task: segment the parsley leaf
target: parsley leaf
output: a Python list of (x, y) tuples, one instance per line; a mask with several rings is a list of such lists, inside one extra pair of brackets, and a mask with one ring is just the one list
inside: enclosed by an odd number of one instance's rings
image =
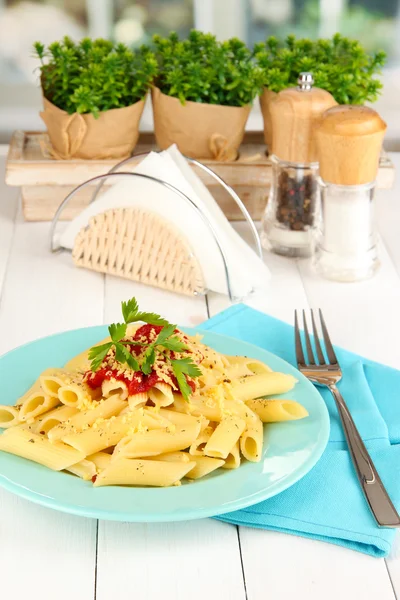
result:
[(110, 337), (114, 343), (120, 342), (125, 336), (126, 335), (127, 325), (125, 324), (118, 323), (116, 324), (111, 324), (109, 328)]
[(135, 322), (142, 321), (148, 324), (155, 325), (163, 325), (165, 326), (169, 324), (167, 320), (163, 318), (159, 315), (155, 313), (147, 312), (140, 312), (138, 304), (136, 298), (132, 297), (130, 300), (122, 302), (122, 313), (126, 324)]
[(181, 393), (187, 402), (191, 394), (192, 394), (192, 390), (186, 379), (186, 375), (192, 377), (196, 377), (201, 376), (202, 372), (198, 366), (194, 363), (192, 359), (188, 357), (189, 358), (185, 358), (177, 360), (171, 360), (171, 362), (174, 374), (177, 380), (178, 385)]
[(91, 364), (91, 369), (94, 373), (98, 369), (106, 356), (108, 352), (113, 345), (112, 341), (107, 343), (90, 348), (88, 359), (92, 361)]
[(182, 341), (176, 336), (172, 336), (164, 342), (162, 343), (163, 347), (167, 349), (178, 353), (188, 349), (187, 348), (186, 344)]
[(134, 299), (134, 297), (127, 301), (128, 302), (122, 301), (122, 312), (124, 319), (125, 323), (129, 323), (134, 321), (135, 319), (135, 315), (138, 313), (139, 309), (138, 304), (135, 297)]
[(186, 377), (177, 367), (173, 365), (173, 369), (180, 391), (185, 400), (189, 402), (189, 398), (192, 393), (192, 390), (187, 381)]
[(183, 373), (184, 373), (193, 378), (198, 377), (202, 375), (202, 371), (194, 361), (189, 357), (177, 360), (171, 360), (172, 365), (179, 369)]
[(142, 372), (146, 375), (150, 374), (152, 370), (152, 365), (154, 364), (155, 360), (155, 349), (152, 345), (146, 352), (144, 356), (144, 360), (142, 363), (141, 368)]
[(142, 321), (149, 324), (154, 325), (161, 325), (165, 326), (168, 325), (168, 321), (159, 315), (155, 313), (143, 312), (138, 312), (135, 318), (135, 321)]
[(163, 328), (158, 335), (156, 339), (156, 340), (151, 344), (155, 346), (160, 345), (164, 345), (164, 343), (172, 334), (175, 330), (177, 326), (172, 324), (168, 324), (163, 327)]
[(138, 362), (136, 359), (124, 345), (120, 343), (115, 343), (116, 353), (116, 360), (121, 363), (127, 363), (130, 368), (134, 371), (138, 371), (140, 370)]

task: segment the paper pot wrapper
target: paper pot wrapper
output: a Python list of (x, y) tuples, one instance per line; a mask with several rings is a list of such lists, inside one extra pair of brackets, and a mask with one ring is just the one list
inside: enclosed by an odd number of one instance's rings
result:
[(265, 142), (268, 147), (268, 152), (271, 153), (272, 151), (272, 120), (270, 108), (270, 104), (277, 94), (271, 91), (266, 88), (264, 88), (263, 92), (260, 97), (260, 103), (261, 111), (263, 116), (264, 128), (264, 138)]
[(132, 152), (137, 142), (139, 135), (139, 123), (144, 107), (144, 99), (128, 107), (113, 109), (100, 113), (99, 119), (95, 119), (91, 114), (68, 113), (57, 107), (45, 98), (43, 98), (44, 109), (40, 114), (47, 128), (52, 147), (49, 152), (56, 159), (69, 159), (73, 158), (88, 159), (107, 159), (128, 157)]
[(207, 104), (189, 101), (182, 105), (179, 99), (165, 95), (157, 88), (152, 88), (152, 95), (155, 135), (158, 146), (162, 149), (166, 149), (175, 143), (182, 154), (193, 158), (208, 159), (215, 159), (221, 161), (227, 161), (236, 160), (238, 153), (238, 149), (243, 139), (246, 123), (252, 106), (236, 107)]

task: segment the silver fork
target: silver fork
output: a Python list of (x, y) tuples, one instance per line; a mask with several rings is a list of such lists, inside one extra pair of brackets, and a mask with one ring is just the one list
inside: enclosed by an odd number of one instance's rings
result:
[(370, 456), (360, 436), (345, 402), (336, 385), (342, 378), (342, 372), (331, 342), (321, 310), (319, 308), (319, 315), (328, 363), (325, 359), (319, 339), (314, 311), (311, 309), (311, 320), (315, 346), (318, 362), (316, 360), (312, 347), (305, 311), (303, 309), (303, 326), (307, 361), (303, 348), (299, 327), (297, 310), (295, 313), (295, 338), (296, 358), (299, 370), (303, 374), (314, 384), (325, 386), (329, 389), (334, 397), (354, 466), (366, 499), (378, 524), (383, 527), (400, 527), (400, 517), (389, 497)]

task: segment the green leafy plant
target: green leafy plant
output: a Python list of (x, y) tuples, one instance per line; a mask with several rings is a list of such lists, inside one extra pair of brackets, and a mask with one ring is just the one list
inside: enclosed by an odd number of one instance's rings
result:
[[(141, 371), (144, 375), (150, 375), (158, 353), (163, 355), (167, 363), (169, 363), (176, 378), (180, 391), (187, 401), (193, 390), (186, 380), (186, 375), (193, 378), (199, 377), (202, 373), (189, 355), (179, 359), (172, 358), (166, 351), (182, 354), (189, 350), (186, 345), (176, 334), (176, 325), (170, 323), (157, 314), (139, 311), (137, 300), (133, 298), (126, 302), (122, 302), (122, 312), (124, 319), (124, 323), (111, 324), (108, 329), (112, 341), (91, 348), (89, 352), (89, 360), (91, 360), (91, 369), (94, 373), (101, 368), (110, 351), (114, 351), (116, 361), (122, 365), (127, 365), (132, 371), (137, 372)], [(162, 327), (154, 341), (146, 343), (135, 341), (130, 337), (126, 338), (128, 324), (140, 322)], [(144, 350), (140, 360), (130, 352), (127, 346), (141, 346)]]
[(250, 104), (261, 90), (263, 82), (263, 75), (261, 70), (252, 59), (252, 53), (243, 42), (235, 38), (220, 43), (212, 34), (192, 30), (187, 39), (181, 41), (175, 31), (165, 38), (158, 35), (153, 36), (159, 68), (156, 84), (164, 94), (178, 98), (183, 105), (187, 101), (232, 106), (244, 106)]
[(314, 41), (304, 38), (298, 39), (293, 35), (288, 35), (283, 44), (274, 37), (270, 37), (265, 42), (256, 44), (253, 52), (256, 60), (264, 75), (263, 80), (264, 86), (273, 92), (278, 92), (288, 87), (297, 85), (297, 80), (300, 73), (306, 71), (313, 73), (315, 85), (330, 92), (339, 104), (362, 104), (376, 101), (383, 86), (381, 82), (377, 77), (380, 73), (386, 59), (386, 54), (382, 51), (369, 55), (358, 41), (349, 39), (336, 33), (331, 39), (321, 39)]
[(157, 63), (153, 52), (144, 45), (134, 53), (123, 44), (118, 44), (102, 39), (93, 40), (86, 37), (76, 44), (67, 36), (61, 41), (55, 42), (46, 47), (38, 41), (34, 45), (35, 55), (40, 61), (41, 83), (44, 95), (49, 101), (70, 114), (77, 112), (82, 114), (90, 113), (97, 118), (102, 111), (129, 106), (144, 98), (157, 72)]

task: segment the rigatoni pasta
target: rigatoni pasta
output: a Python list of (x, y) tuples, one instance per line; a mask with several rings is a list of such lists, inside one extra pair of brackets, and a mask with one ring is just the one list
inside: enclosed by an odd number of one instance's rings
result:
[[(147, 486), (163, 486), (180, 485), (183, 479), (196, 480), (213, 473), (218, 476), (226, 470), (239, 468), (243, 461), (260, 461), (263, 453), (263, 423), (301, 419), (308, 415), (306, 408), (291, 400), (267, 397), (291, 391), (297, 380), (288, 374), (272, 372), (269, 366), (254, 358), (223, 355), (202, 343), (200, 336), (190, 337), (153, 313), (139, 313), (136, 300), (122, 304), (125, 323), (109, 326), (110, 336), (89, 350), (70, 360), (63, 369), (46, 369), (14, 407), (0, 405), (0, 450), (11, 453), (58, 471), (63, 470), (96, 487), (112, 485)], [(140, 318), (144, 321), (144, 325), (127, 325)]]

